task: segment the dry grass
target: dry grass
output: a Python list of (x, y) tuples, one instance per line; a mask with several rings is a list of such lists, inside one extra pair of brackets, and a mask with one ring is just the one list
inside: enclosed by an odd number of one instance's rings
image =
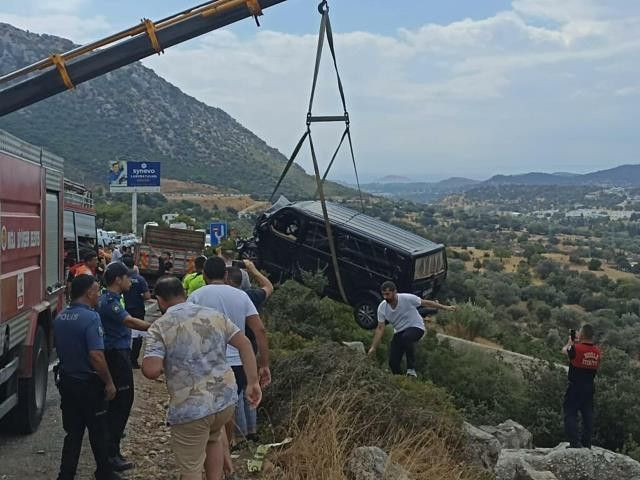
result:
[[(388, 415), (383, 404), (379, 411), (365, 412), (359, 410), (360, 404), (351, 391), (347, 394), (337, 390), (328, 393), (321, 406), (311, 409), (305, 406), (300, 407), (292, 424), (296, 426), (289, 433), (294, 440), (287, 449), (276, 453), (271, 459), (277, 467), (263, 477), (273, 480), (347, 480), (344, 469), (352, 449), (358, 446), (363, 433), (371, 427), (367, 423), (384, 422)], [(456, 441), (447, 437), (447, 427), (416, 431), (408, 431), (394, 424), (387, 424), (387, 433), (370, 441), (367, 446), (378, 446), (390, 454), (391, 461), (403, 467), (412, 479), (447, 480), (478, 480), (491, 477), (462, 463), (456, 456)], [(394, 477), (387, 475), (390, 480)]]

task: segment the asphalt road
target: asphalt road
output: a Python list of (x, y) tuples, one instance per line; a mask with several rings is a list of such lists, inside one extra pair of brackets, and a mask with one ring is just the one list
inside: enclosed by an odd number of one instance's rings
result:
[[(46, 408), (42, 422), (39, 428), (33, 435), (17, 435), (0, 432), (0, 480), (56, 480), (64, 435), (60, 410), (60, 398), (57, 390), (53, 382), (53, 377), (50, 373), (47, 395)], [(91, 452), (87, 433), (86, 435), (76, 478), (79, 480), (92, 479), (95, 466)]]
[[(41, 423), (37, 431), (30, 435), (18, 435), (10, 434), (0, 431), (0, 480), (55, 480), (57, 476), (64, 435), (60, 407), (60, 396), (54, 384), (52, 374), (50, 372), (47, 393), (46, 409)], [(91, 451), (87, 432), (85, 431), (84, 442), (76, 476), (76, 480), (90, 480), (94, 478), (95, 463)], [(155, 302), (150, 300), (147, 304), (147, 320), (152, 321), (159, 316)]]

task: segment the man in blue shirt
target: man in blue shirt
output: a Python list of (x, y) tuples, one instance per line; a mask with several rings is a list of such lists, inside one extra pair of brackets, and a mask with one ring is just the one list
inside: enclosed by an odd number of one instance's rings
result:
[(125, 460), (120, 451), (120, 443), (128, 420), (134, 397), (133, 372), (131, 362), (131, 329), (145, 331), (149, 328), (150, 324), (129, 314), (121, 305), (121, 295), (130, 289), (131, 285), (128, 268), (122, 263), (118, 262), (108, 265), (104, 275), (104, 280), (107, 286), (107, 291), (100, 296), (98, 310), (104, 331), (104, 343), (106, 360), (117, 391), (116, 397), (109, 402), (107, 418), (109, 429), (109, 459), (115, 471), (123, 471), (133, 468), (133, 464)]
[(116, 389), (104, 357), (103, 331), (98, 314), (92, 309), (98, 304), (99, 285), (92, 275), (82, 274), (75, 277), (71, 283), (71, 304), (55, 318), (53, 325), (54, 341), (60, 363), (60, 389), (63, 426), (66, 433), (63, 448), (58, 480), (72, 480), (75, 476), (81, 449), (85, 428), (88, 429), (91, 445), (96, 463), (95, 477), (99, 480), (116, 480), (122, 478), (114, 473), (108, 459), (107, 434), (107, 402), (115, 397)]
[[(123, 293), (126, 311), (130, 313), (134, 318), (144, 319), (146, 314), (145, 305), (145, 301), (151, 298), (147, 281), (140, 275), (134, 267), (135, 265), (133, 257), (129, 255), (122, 256), (122, 262), (129, 270), (129, 274), (131, 281), (131, 285), (130, 289)], [(132, 367), (139, 370), (138, 358), (141, 350), (143, 338), (147, 335), (145, 332), (134, 330), (132, 333), (131, 358)]]

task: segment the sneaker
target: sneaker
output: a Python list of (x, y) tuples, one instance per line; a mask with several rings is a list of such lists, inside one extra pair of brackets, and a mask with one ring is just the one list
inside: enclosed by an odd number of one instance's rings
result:
[(416, 369), (407, 369), (406, 375), (412, 377), (417, 378), (417, 374), (415, 370)]

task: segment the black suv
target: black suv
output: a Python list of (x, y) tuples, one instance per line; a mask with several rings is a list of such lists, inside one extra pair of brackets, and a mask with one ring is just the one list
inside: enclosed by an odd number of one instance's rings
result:
[[(447, 261), (444, 245), (435, 243), (398, 227), (334, 203), (327, 203), (328, 213), (334, 235), (342, 281), (349, 303), (354, 307), (356, 320), (361, 327), (372, 330), (377, 324), (377, 307), (381, 300), (380, 285), (387, 280), (395, 282), (399, 291), (413, 293), (424, 298), (433, 295), (444, 282), (447, 272)], [(240, 246), (240, 257), (252, 259), (276, 281), (283, 281), (289, 278), (300, 279), (303, 272), (323, 272), (329, 281), (325, 293), (335, 300), (342, 301), (336, 282), (320, 201), (306, 201), (291, 203), (283, 198), (257, 220), (253, 238), (243, 242)]]

